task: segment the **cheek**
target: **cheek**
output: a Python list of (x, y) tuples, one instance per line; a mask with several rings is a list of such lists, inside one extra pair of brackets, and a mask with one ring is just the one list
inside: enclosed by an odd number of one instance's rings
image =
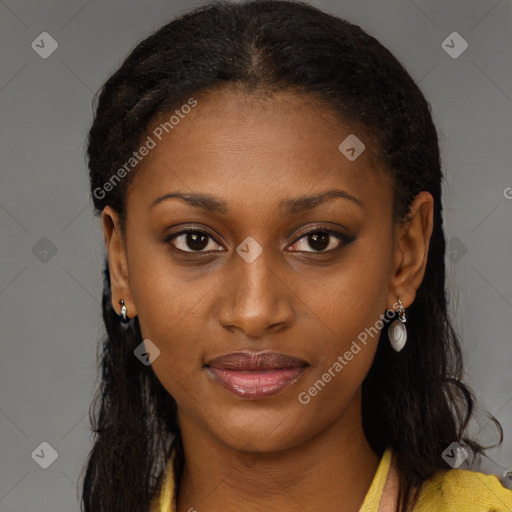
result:
[[(322, 389), (323, 398), (339, 401), (355, 392), (364, 379), (372, 364), (381, 330), (386, 320), (385, 314), (390, 276), (387, 255), (390, 249), (384, 241), (374, 237), (373, 244), (361, 242), (339, 267), (329, 272), (329, 276), (315, 279), (301, 280), (301, 289), (295, 289), (306, 305), (311, 324), (315, 324), (317, 331), (315, 335), (311, 329), (309, 339), (315, 342), (316, 363), (307, 384), (321, 380), (317, 387)], [(382, 258), (376, 259), (374, 254), (382, 254)]]
[[(141, 252), (132, 258), (133, 265), (130, 269), (130, 285), (137, 312), (143, 339), (149, 339), (160, 349), (160, 354), (153, 364), (155, 372), (166, 388), (178, 385), (177, 380), (173, 385), (174, 377), (183, 380), (194, 369), (201, 368), (201, 346), (204, 342), (205, 324), (204, 309), (209, 294), (214, 293), (213, 285), (215, 281), (204, 280), (200, 283), (189, 282), (181, 269), (160, 258), (152, 257)], [(168, 389), (173, 395), (175, 390)]]
[(193, 274), (189, 268), (173, 263), (168, 247), (156, 240), (152, 239), (148, 229), (144, 230), (142, 226), (133, 227), (132, 239), (138, 242), (128, 245), (130, 287), (141, 326), (142, 334), (146, 337), (165, 342), (172, 339), (176, 336), (176, 332), (186, 324), (189, 316), (193, 316), (210, 288), (206, 283), (194, 281)]
[[(310, 417), (315, 418), (316, 425), (327, 425), (337, 417), (348, 405), (356, 395), (372, 365), (379, 340), (385, 311), (386, 293), (378, 291), (383, 287), (373, 279), (366, 280), (354, 270), (354, 275), (347, 273), (341, 278), (334, 281), (335, 285), (315, 302), (324, 306), (318, 309), (318, 320), (314, 321), (318, 327), (318, 332), (309, 338), (314, 341), (315, 347), (313, 351), (317, 354), (315, 364), (311, 367), (308, 379), (303, 382), (298, 391), (297, 401), (301, 406), (301, 410)], [(309, 298), (314, 303), (314, 297)]]
[[(307, 280), (303, 277), (300, 282), (300, 289), (296, 287), (296, 292), (307, 306), (319, 327), (329, 339), (334, 340), (326, 344), (329, 353), (340, 353), (349, 348), (352, 340), (356, 340), (360, 334), (372, 328), (385, 312), (388, 293), (390, 275), (388, 269), (388, 261), (384, 258), (376, 260), (371, 254), (386, 254), (384, 250), (376, 251), (364, 248), (362, 244), (357, 251), (353, 252), (338, 268), (330, 270), (328, 275), (319, 275)], [(363, 334), (359, 339), (365, 339)], [(379, 322), (378, 329), (382, 327)]]

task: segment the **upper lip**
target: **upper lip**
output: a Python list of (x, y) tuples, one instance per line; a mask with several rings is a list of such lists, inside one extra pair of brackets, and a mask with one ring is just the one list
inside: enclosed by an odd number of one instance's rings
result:
[(206, 366), (227, 370), (238, 370), (242, 371), (293, 368), (307, 366), (307, 362), (301, 359), (285, 354), (273, 351), (258, 352), (240, 351), (219, 356), (207, 362)]

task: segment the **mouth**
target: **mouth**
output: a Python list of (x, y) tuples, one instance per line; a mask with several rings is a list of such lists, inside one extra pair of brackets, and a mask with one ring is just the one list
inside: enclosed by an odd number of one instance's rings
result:
[(204, 366), (210, 378), (226, 390), (239, 397), (252, 400), (265, 398), (273, 396), (294, 384), (300, 377), (309, 364), (305, 361), (292, 356), (277, 352), (269, 351), (260, 353), (248, 352), (235, 352), (214, 358)]

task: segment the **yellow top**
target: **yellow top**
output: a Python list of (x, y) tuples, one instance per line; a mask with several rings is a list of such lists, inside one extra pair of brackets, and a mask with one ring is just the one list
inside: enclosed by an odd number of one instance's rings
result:
[[(414, 512), (512, 512), (512, 491), (502, 486), (500, 482), (496, 476), (462, 469), (440, 470), (434, 476), (423, 484), (417, 504), (414, 508)], [(390, 467), (393, 451), (389, 447), (383, 455), (369, 489), (359, 512), (377, 512)], [(160, 494), (156, 498), (149, 512), (176, 512), (176, 496), (174, 496), (174, 480), (172, 467), (173, 455), (167, 465), (165, 478)]]

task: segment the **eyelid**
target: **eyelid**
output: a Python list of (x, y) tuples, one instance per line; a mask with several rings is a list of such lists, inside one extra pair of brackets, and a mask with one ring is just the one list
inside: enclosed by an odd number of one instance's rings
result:
[(340, 243), (336, 248), (325, 251), (290, 251), (300, 253), (321, 254), (330, 254), (335, 252), (345, 246), (350, 244), (355, 240), (355, 236), (344, 233), (336, 229), (330, 227), (320, 226), (314, 226), (307, 229), (308, 230), (301, 231), (295, 239), (290, 245), (295, 245), (299, 241), (306, 236), (310, 234), (322, 232), (332, 236), (338, 239)]
[(321, 232), (325, 232), (336, 236), (348, 238), (351, 236), (336, 228), (328, 226), (317, 225), (315, 226), (310, 226), (298, 232), (296, 237), (293, 243), (303, 237), (312, 233)]
[(222, 245), (216, 239), (210, 232), (203, 228), (188, 227), (181, 230), (167, 235), (161, 240), (163, 244), (168, 244), (173, 245), (174, 249), (180, 253), (193, 254), (210, 254), (216, 252), (226, 252), (224, 251), (217, 250), (203, 251), (185, 251), (174, 246), (173, 241), (177, 237), (191, 233), (200, 234), (204, 235), (213, 241), (218, 245)]

